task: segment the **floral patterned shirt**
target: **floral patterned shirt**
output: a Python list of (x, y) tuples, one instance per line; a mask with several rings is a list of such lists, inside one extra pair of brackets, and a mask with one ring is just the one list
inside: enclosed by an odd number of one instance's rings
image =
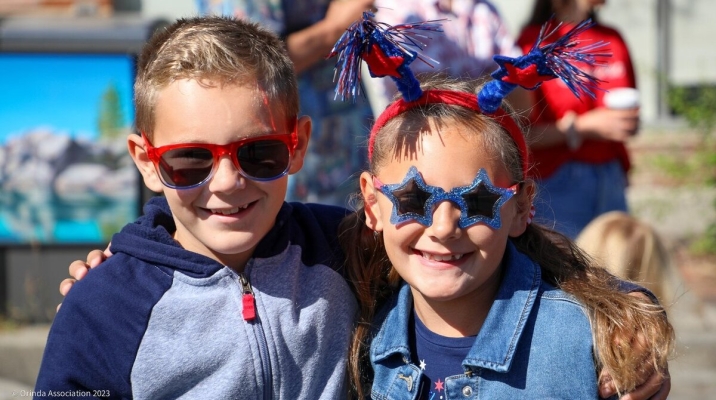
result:
[[(506, 26), (495, 6), (488, 1), (482, 0), (413, 0), (409, 1), (383, 0), (376, 0), (375, 4), (378, 9), (376, 16), (377, 20), (393, 25), (402, 23), (444, 19), (442, 26), (444, 33), (430, 33), (430, 39), (425, 39), (426, 49), (421, 52), (433, 66), (416, 59), (410, 66), (416, 75), (428, 72), (436, 72), (445, 73), (452, 77), (479, 78), (492, 73), (497, 67), (492, 58), (496, 54), (514, 57), (522, 54)], [(377, 99), (374, 103), (388, 99), (397, 91), (391, 79), (375, 79), (370, 81), (376, 91)], [(376, 104), (382, 110), (385, 106)]]

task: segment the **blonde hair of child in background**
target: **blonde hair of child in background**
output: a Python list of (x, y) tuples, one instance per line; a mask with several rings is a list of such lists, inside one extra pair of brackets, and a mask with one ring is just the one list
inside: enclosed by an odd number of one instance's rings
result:
[(614, 211), (603, 214), (588, 224), (576, 239), (578, 245), (601, 265), (620, 278), (636, 282), (652, 291), (659, 299), (661, 303), (667, 306), (671, 303), (672, 299), (669, 293), (668, 274), (673, 265), (673, 261), (662, 239), (652, 226), (624, 212)]

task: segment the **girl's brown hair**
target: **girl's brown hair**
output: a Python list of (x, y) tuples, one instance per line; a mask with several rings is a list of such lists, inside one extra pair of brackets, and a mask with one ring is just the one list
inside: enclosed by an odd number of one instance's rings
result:
[[(660, 306), (641, 296), (633, 296), (620, 291), (620, 282), (604, 269), (594, 266), (590, 259), (569, 239), (558, 233), (531, 223), (522, 235), (510, 239), (519, 251), (529, 256), (541, 266), (542, 279), (570, 293), (585, 305), (591, 322), (599, 366), (611, 374), (619, 391), (629, 391), (641, 382), (637, 372), (642, 371), (645, 363), (650, 363), (657, 371), (664, 371), (674, 336), (672, 328)], [(339, 236), (346, 255), (348, 273), (360, 305), (360, 316), (353, 335), (349, 358), (349, 373), (351, 378), (353, 395), (362, 398), (369, 394), (373, 374), (369, 358), (370, 335), (373, 328), (372, 321), (378, 308), (395, 292), (400, 283), (400, 278), (393, 268), (386, 254), (381, 235), (370, 230), (366, 225), (364, 206), (359, 200), (357, 211), (342, 222)], [(397, 116), (385, 125), (376, 137), (369, 172), (376, 174), (393, 159), (408, 155), (413, 151), (421, 132), (420, 127), (430, 120), (441, 126), (457, 124), (467, 127), (465, 131), (474, 132), (489, 154), (499, 158), (516, 182), (529, 179), (523, 170), (517, 147), (500, 125), (489, 116), (460, 107), (444, 104), (433, 104), (422, 107), (415, 107)], [(475, 82), (458, 81), (439, 77), (422, 77), (422, 90), (437, 89), (474, 93), (480, 86)], [(625, 341), (637, 339), (644, 348)], [(530, 196), (519, 192), (517, 196)], [(509, 109), (506, 103), (502, 108)]]

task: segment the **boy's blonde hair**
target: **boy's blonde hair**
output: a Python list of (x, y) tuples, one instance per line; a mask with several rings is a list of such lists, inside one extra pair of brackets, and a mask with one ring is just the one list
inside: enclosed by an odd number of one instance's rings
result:
[(136, 129), (151, 138), (154, 126), (156, 100), (159, 92), (173, 82), (183, 79), (192, 79), (207, 85), (256, 83), (268, 96), (268, 101), (280, 101), (288, 118), (296, 116), (299, 108), (297, 83), (294, 68), (283, 43), (276, 35), (254, 23), (227, 17), (212, 16), (180, 19), (168, 27), (154, 34), (144, 47), (138, 61), (135, 85)]
[(666, 298), (668, 269), (672, 267), (672, 260), (662, 240), (656, 231), (648, 224), (624, 212), (618, 211), (613, 211), (601, 215), (588, 224), (577, 237), (576, 243), (585, 251), (611, 272), (621, 278), (637, 282), (647, 288), (657, 296), (663, 304), (669, 304), (671, 300)]

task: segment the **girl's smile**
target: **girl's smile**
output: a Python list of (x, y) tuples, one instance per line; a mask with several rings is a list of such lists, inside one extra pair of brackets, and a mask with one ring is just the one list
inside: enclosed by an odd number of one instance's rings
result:
[[(418, 314), (426, 312), (425, 308), (435, 308), (449, 305), (454, 309), (474, 309), (476, 302), (491, 302), (499, 285), (499, 271), (509, 234), (524, 223), (518, 216), (515, 198), (496, 202), (496, 228), (483, 222), (466, 224), (463, 210), (467, 205), (460, 205), (444, 195), (423, 213), (431, 213), (428, 225), (406, 217), (408, 210), (420, 211), (420, 199), (424, 202), (427, 196), (445, 193), (474, 184), (481, 170), (496, 189), (504, 190), (515, 182), (497, 157), (491, 157), (479, 135), (459, 123), (436, 126), (432, 120), (420, 133), (413, 154), (400, 154), (379, 167), (375, 178), (366, 173), (360, 178), (364, 193), (373, 194), (375, 201), (369, 210), (375, 217), (375, 222), (371, 228), (382, 232), (388, 256), (399, 275), (411, 286)], [(424, 194), (412, 187), (407, 177), (415, 176)], [(399, 223), (393, 223), (390, 218), (397, 205), (405, 209), (397, 211)], [(420, 174), (419, 180), (414, 169)]]

